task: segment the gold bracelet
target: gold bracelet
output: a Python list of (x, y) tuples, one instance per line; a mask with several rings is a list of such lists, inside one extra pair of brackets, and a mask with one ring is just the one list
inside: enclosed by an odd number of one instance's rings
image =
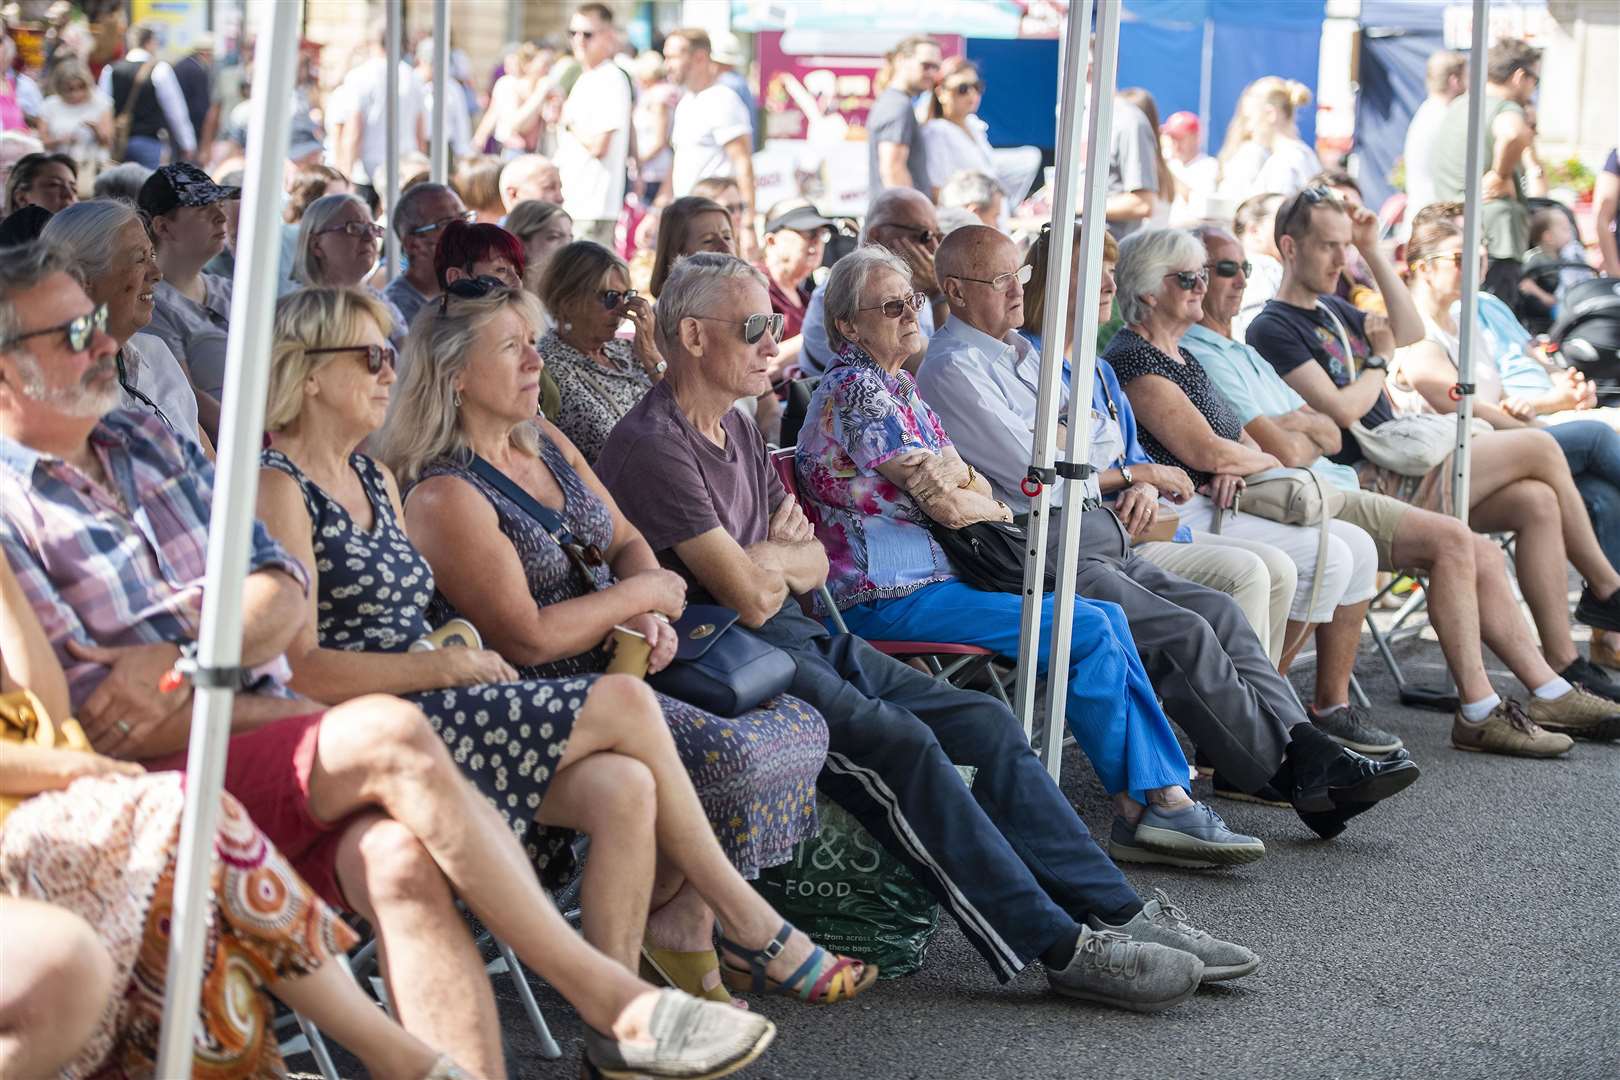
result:
[(964, 489), (973, 487), (975, 483), (977, 475), (973, 466), (969, 463), (967, 466), (967, 480), (959, 486)]

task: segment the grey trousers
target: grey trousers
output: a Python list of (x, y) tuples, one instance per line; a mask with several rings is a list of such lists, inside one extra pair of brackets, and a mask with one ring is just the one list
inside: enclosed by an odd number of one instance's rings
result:
[[(1280, 769), (1292, 726), (1309, 721), (1292, 687), (1273, 665), (1238, 604), (1227, 595), (1183, 579), (1133, 554), (1118, 518), (1107, 509), (1083, 512), (1076, 589), (1082, 597), (1119, 604), (1126, 615), (1139, 655), (1168, 716), (1181, 727), (1224, 778), (1246, 792), (1258, 790)], [(1062, 522), (1060, 511), (1049, 530), (1048, 556), (1055, 559)]]

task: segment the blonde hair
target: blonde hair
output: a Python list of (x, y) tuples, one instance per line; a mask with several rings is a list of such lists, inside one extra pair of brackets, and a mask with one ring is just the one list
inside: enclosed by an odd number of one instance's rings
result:
[[(474, 299), (447, 294), (442, 315), (433, 302), (413, 323), (401, 364), (404, 373), (395, 389), (387, 421), (373, 443), (380, 452), (376, 455), (394, 471), (402, 487), (408, 488), (420, 478), (424, 466), (439, 458), (467, 455), (469, 449), (459, 425), (455, 380), (467, 367), (474, 348), (483, 331), (507, 308), (517, 308), (535, 333), (543, 326), (540, 305), (531, 293), (502, 286)], [(540, 448), (536, 425), (527, 422), (514, 429), (509, 440), (514, 447), (537, 457)]]
[(1296, 80), (1287, 80), (1277, 76), (1265, 76), (1251, 83), (1241, 94), (1218, 157), (1222, 168), (1239, 149), (1258, 135), (1253, 123), (1254, 114), (1262, 107), (1268, 105), (1275, 107), (1286, 125), (1285, 132), (1297, 140), (1299, 136), (1295, 120), (1297, 110), (1310, 104), (1312, 97), (1311, 89)]
[(287, 295), (277, 305), (274, 321), (265, 426), (268, 431), (281, 431), (298, 419), (304, 403), (304, 381), (315, 371), (338, 357), (333, 354), (310, 355), (310, 350), (358, 343), (365, 332), (365, 320), (370, 319), (386, 337), (393, 330), (389, 307), (360, 289), (310, 286)]

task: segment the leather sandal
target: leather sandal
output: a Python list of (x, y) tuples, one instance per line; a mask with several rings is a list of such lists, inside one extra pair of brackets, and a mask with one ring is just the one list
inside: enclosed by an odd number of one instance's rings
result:
[(639, 972), (642, 979), (648, 983), (673, 987), (702, 1000), (712, 1001), (746, 1009), (748, 1003), (732, 997), (722, 978), (716, 980), (712, 988), (704, 984), (710, 973), (720, 973), (719, 957), (712, 948), (704, 951), (681, 951), (659, 948), (644, 940), (642, 948)]
[(786, 980), (777, 981), (766, 974), (766, 967), (781, 954), (795, 929), (790, 923), (784, 923), (774, 938), (761, 951), (750, 950), (721, 936), (720, 949), (744, 961), (750, 969), (746, 971), (725, 964), (721, 965), (722, 980), (732, 989), (759, 993), (766, 992), (795, 997), (810, 1004), (830, 1004), (855, 997), (875, 983), (880, 972), (876, 965), (833, 953), (813, 944), (811, 955)]

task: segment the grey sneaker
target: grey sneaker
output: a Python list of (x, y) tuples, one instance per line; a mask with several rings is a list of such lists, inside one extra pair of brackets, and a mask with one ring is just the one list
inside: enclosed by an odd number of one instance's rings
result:
[(1192, 953), (1148, 942), (1134, 941), (1123, 933), (1095, 930), (1082, 925), (1074, 959), (1061, 971), (1048, 969), (1049, 985), (1057, 994), (1138, 1012), (1156, 1012), (1173, 1006), (1193, 995), (1201, 981), (1203, 962)]
[(1093, 918), (1089, 921), (1097, 929), (1127, 934), (1134, 940), (1162, 945), (1196, 955), (1204, 965), (1201, 982), (1206, 983), (1236, 978), (1252, 973), (1260, 964), (1259, 958), (1247, 948), (1215, 938), (1205, 931), (1196, 928), (1186, 921), (1185, 913), (1173, 905), (1163, 889), (1154, 889), (1154, 896), (1132, 920), (1120, 926), (1111, 926)]
[(1155, 863), (1194, 868), (1242, 864), (1256, 861), (1265, 855), (1264, 843), (1257, 838), (1232, 832), (1213, 809), (1203, 803), (1195, 803), (1174, 812), (1150, 805), (1136, 826), (1132, 827), (1121, 818), (1116, 818), (1111, 831), (1108, 852), (1116, 861)]
[(676, 989), (661, 990), (649, 1023), (651, 1039), (647, 1044), (618, 1042), (586, 1026), (584, 1033), (585, 1055), (589, 1066), (608, 1080), (638, 1080), (642, 1077), (683, 1078), (687, 1080), (708, 1080), (733, 1073), (759, 1057), (775, 1038), (775, 1024), (757, 1013), (745, 1012), (727, 1004), (698, 1000)]
[(1313, 709), (1309, 710), (1309, 716), (1313, 725), (1340, 744), (1366, 755), (1386, 755), (1402, 748), (1404, 742), (1397, 736), (1372, 724), (1366, 710), (1352, 703), (1326, 714), (1319, 714)]

